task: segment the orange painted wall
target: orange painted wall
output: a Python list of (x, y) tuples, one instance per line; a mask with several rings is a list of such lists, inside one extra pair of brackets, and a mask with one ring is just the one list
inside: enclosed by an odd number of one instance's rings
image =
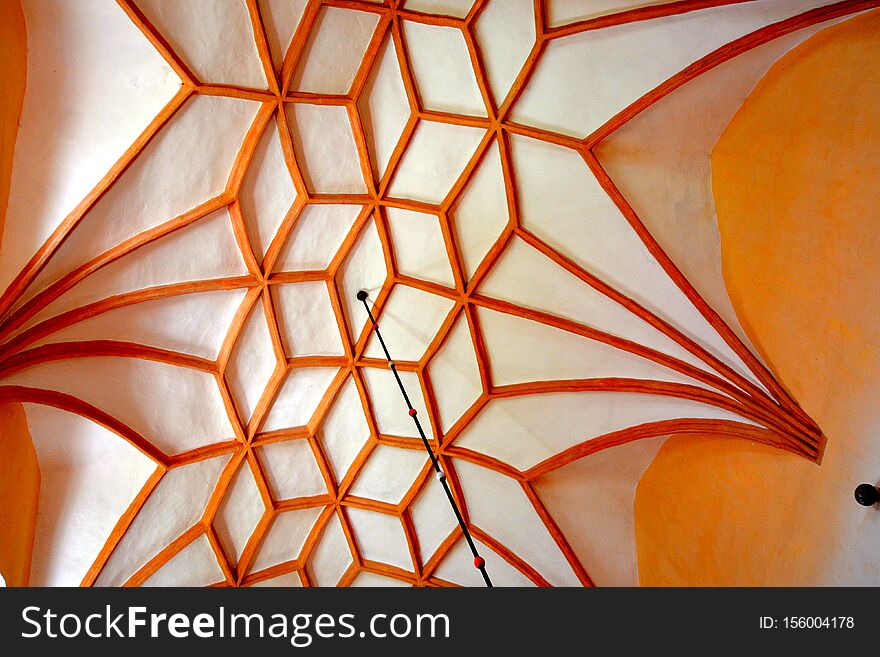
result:
[[(1, 404), (0, 409), (0, 501), (0, 570), (8, 586), (22, 586), (27, 584), (30, 568), (40, 484), (40, 473), (34, 448), (21, 404)], [(27, 45), (25, 20), (20, 2), (16, 0), (0, 1), (0, 121), (0, 237), (6, 212), (15, 144), (26, 84)]]
[(20, 403), (7, 403), (0, 406), (0, 487), (0, 570), (8, 586), (24, 586), (28, 584), (37, 514), (40, 483), (40, 472), (34, 447), (29, 433), (24, 409)]
[(18, 0), (6, 0), (0, 3), (0, 88), (2, 92), (0, 96), (0, 238), (2, 233), (8, 200), (14, 149), (23, 103), (27, 70), (27, 50), (25, 21), (21, 5)]
[(724, 276), (736, 313), (764, 360), (824, 430), (829, 442), (821, 467), (746, 441), (676, 436), (666, 443), (638, 485), (635, 508), (640, 581), (643, 585), (880, 585), (880, 511), (858, 507), (851, 495), (858, 482), (880, 480), (880, 107), (880, 11), (874, 11), (823, 30), (777, 62), (737, 112), (712, 153), (713, 186), (721, 235)]

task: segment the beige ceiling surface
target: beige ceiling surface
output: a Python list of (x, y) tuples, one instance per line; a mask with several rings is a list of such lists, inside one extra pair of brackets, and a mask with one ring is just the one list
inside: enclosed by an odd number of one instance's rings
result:
[[(39, 585), (478, 585), (482, 583), (355, 293), (365, 289), (405, 384), (497, 585), (637, 584), (632, 512), (634, 486), (666, 435), (691, 431), (745, 436), (815, 459), (822, 448), (821, 432), (749, 349), (724, 294), (709, 187), (708, 152), (738, 104), (773, 61), (824, 22), (848, 15), (866, 3), (769, 0), (746, 2), (478, 1), (154, 0), (26, 1), (30, 68), (0, 265), (5, 294), (0, 301), (0, 397), (25, 402), (44, 477), (31, 583)], [(680, 247), (692, 226), (699, 257)]]

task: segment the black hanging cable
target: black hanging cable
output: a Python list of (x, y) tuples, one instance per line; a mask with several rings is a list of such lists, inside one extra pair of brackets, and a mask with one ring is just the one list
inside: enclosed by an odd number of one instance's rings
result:
[(369, 317), (372, 329), (376, 334), (384, 353), (389, 366), (394, 376), (408, 409), (408, 413), (413, 420), (420, 436), (424, 447), (432, 463), (437, 479), (444, 489), (447, 498), (472, 553), (474, 565), (481, 573), (487, 587), (494, 587), (486, 570), (485, 561), (479, 554), (475, 544), (451, 491), (445, 474), (427, 439), (416, 412), (409, 398), (382, 336), (376, 321), (367, 302), (368, 293), (362, 289), (356, 294), (357, 299), (362, 302)]

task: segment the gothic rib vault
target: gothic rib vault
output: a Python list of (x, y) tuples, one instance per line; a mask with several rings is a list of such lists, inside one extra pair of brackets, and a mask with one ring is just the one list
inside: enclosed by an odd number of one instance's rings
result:
[[(481, 583), (354, 293), (368, 289), (382, 332), (497, 585), (590, 585), (598, 582), (542, 498), (537, 482), (544, 476), (604, 450), (676, 433), (713, 433), (750, 438), (818, 461), (825, 437), (745, 343), (740, 328), (716, 313), (661, 247), (601, 161), (598, 147), (676, 90), (766, 45), (879, 4), (875, 2), (729, 1), (640, 2), (227, 0), (211, 3), (152, 0), (88, 1), (82, 18), (139, 50), (134, 79), (159, 109), (115, 163), (90, 182), (87, 195), (46, 207), (26, 237), (16, 218), (38, 206), (15, 175), (2, 265), (9, 286), (0, 301), (0, 399), (25, 402), (33, 432), (53, 432), (106, 454), (103, 469), (81, 472), (101, 480), (101, 490), (84, 493), (64, 547), (46, 537), (35, 558), (36, 583), (238, 585), (477, 584)], [(56, 439), (44, 455), (63, 460), (65, 447)], [(52, 20), (29, 9), (29, 26)], [(26, 102), (22, 131), (27, 144), (29, 108)]]

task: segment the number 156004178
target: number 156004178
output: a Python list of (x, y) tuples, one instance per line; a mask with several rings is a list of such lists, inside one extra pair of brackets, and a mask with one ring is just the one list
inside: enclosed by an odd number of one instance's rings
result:
[(759, 623), (760, 629), (853, 629), (855, 625), (853, 617), (845, 616), (788, 616), (784, 617), (780, 620), (770, 616), (761, 616)]

